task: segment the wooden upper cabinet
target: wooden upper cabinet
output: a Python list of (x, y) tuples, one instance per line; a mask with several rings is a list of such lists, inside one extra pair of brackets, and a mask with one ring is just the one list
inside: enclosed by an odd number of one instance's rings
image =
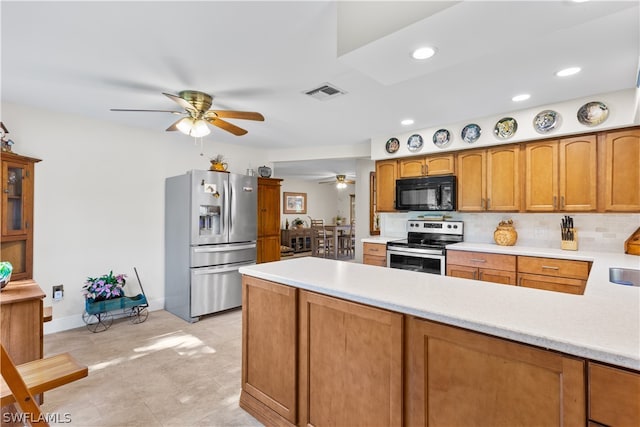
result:
[(487, 176), (486, 180), (487, 184), (486, 202), (487, 210), (492, 211), (516, 211), (520, 209), (520, 148), (516, 145), (499, 147), (487, 150)]
[(476, 211), (485, 210), (486, 204), (486, 150), (471, 150), (458, 153), (457, 158), (457, 177), (458, 211)]
[(594, 211), (597, 207), (596, 189), (597, 185), (597, 164), (596, 151), (597, 143), (595, 134), (559, 140), (559, 209), (565, 211)]
[(596, 153), (597, 143), (595, 135), (587, 135), (574, 138), (568, 138), (557, 141), (548, 141), (537, 143), (530, 143), (525, 146), (525, 210), (530, 211), (542, 212), (561, 211), (595, 211), (597, 207), (596, 189), (597, 185), (597, 162)]
[(605, 195), (604, 210), (609, 211), (640, 211), (640, 129), (633, 129), (607, 133), (605, 140)]
[(395, 211), (395, 190), (396, 180), (398, 176), (398, 164), (397, 160), (382, 160), (376, 162), (376, 181), (377, 211), (380, 212), (391, 212)]
[(509, 145), (486, 150), (476, 150), (459, 152), (457, 158), (458, 196), (458, 211), (517, 211), (520, 207), (520, 150), (518, 145)]
[(454, 154), (446, 154), (442, 155), (433, 155), (422, 157), (413, 157), (401, 159), (398, 161), (399, 167), (399, 178), (405, 178), (440, 175), (453, 174), (455, 171), (455, 165)]
[(558, 156), (557, 141), (548, 141), (550, 142), (533, 143), (525, 145), (525, 202), (526, 210), (531, 211), (553, 211), (557, 209), (558, 203)]

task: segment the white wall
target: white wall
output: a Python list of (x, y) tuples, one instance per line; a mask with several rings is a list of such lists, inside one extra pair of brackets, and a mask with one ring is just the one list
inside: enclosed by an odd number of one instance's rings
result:
[[(137, 267), (152, 309), (164, 308), (164, 181), (166, 177), (182, 174), (191, 169), (209, 169), (209, 158), (219, 153), (225, 155), (231, 172), (244, 173), (247, 168), (261, 164), (266, 155), (262, 151), (243, 148), (239, 145), (223, 145), (214, 141), (215, 133), (204, 139), (204, 156), (200, 156), (200, 146), (183, 134), (135, 129), (73, 115), (60, 114), (7, 103), (2, 105), (2, 120), (9, 129), (15, 153), (43, 159), (35, 167), (34, 278), (46, 293), (45, 305), (53, 305), (53, 321), (44, 325), (46, 333), (84, 325), (81, 316), (85, 303), (81, 291), (87, 277), (105, 274), (111, 270), (129, 275), (126, 286), (133, 295), (139, 291), (133, 268)], [(64, 284), (64, 300), (51, 302), (52, 285)]]

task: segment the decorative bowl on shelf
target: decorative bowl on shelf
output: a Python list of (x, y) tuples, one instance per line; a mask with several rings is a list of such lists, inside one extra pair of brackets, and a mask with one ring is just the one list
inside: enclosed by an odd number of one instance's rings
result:
[(271, 177), (272, 171), (270, 167), (264, 166), (262, 166), (258, 168), (258, 173), (260, 177), (267, 178)]
[(11, 277), (12, 271), (13, 268), (11, 263), (6, 261), (4, 262), (0, 262), (0, 289), (3, 289), (9, 282)]
[(509, 220), (500, 222), (494, 233), (494, 239), (497, 244), (503, 246), (512, 246), (516, 244), (517, 238), (517, 233), (513, 225), (513, 221), (511, 219)]

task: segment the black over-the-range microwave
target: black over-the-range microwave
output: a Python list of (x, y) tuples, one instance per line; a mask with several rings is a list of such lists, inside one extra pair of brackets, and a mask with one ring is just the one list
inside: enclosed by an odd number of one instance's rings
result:
[(456, 176), (452, 175), (446, 176), (440, 176), (417, 178), (400, 179), (396, 180), (396, 210), (413, 211), (456, 211)]

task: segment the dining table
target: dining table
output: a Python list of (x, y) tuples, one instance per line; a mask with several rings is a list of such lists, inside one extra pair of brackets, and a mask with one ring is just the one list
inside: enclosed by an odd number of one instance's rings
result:
[(327, 234), (327, 238), (333, 239), (333, 258), (336, 259), (338, 258), (339, 248), (339, 239), (340, 235), (351, 234), (351, 225), (349, 224), (342, 225), (334, 224), (328, 224), (323, 226)]

